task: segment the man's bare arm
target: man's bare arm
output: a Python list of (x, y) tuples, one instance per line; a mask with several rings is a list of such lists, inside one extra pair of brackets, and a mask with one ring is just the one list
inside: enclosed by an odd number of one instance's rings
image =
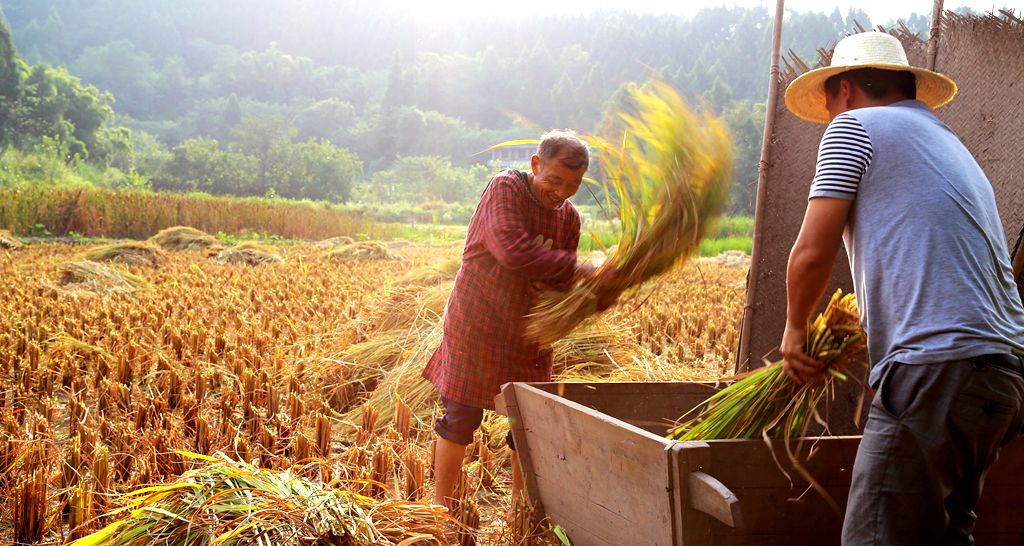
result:
[(795, 381), (801, 384), (805, 382), (817, 383), (821, 381), (822, 363), (811, 358), (804, 351), (808, 320), (820, 301), (830, 278), (833, 264), (842, 242), (842, 236), (853, 201), (839, 198), (819, 197), (809, 201), (801, 229), (790, 255), (787, 270), (787, 325), (779, 351), (784, 356), (784, 371)]

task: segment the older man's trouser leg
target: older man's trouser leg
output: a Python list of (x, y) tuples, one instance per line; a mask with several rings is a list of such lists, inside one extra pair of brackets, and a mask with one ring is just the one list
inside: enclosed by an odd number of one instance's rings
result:
[(1021, 358), (1008, 355), (988, 355), (972, 359), (917, 365), (894, 363), (885, 373), (872, 404), (864, 435), (857, 454), (843, 530), (843, 545), (948, 545), (971, 544), (975, 517), (973, 509), (980, 495), (985, 474), (997, 457), (999, 448), (1020, 433), (1024, 416), (1024, 370)]

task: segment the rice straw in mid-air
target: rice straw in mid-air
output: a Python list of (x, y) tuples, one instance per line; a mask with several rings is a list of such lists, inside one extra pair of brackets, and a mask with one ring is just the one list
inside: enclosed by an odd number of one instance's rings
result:
[(585, 319), (598, 311), (598, 301), (607, 292), (636, 286), (664, 272), (699, 249), (700, 240), (721, 211), (728, 197), (732, 166), (732, 145), (722, 122), (709, 113), (693, 111), (675, 90), (663, 82), (652, 82), (631, 92), (629, 112), (617, 112), (604, 134), (585, 137), (594, 150), (604, 178), (606, 201), (609, 206), (616, 205), (621, 234), (614, 253), (600, 266), (593, 277), (578, 279), (567, 292), (551, 291), (542, 294), (528, 320), (525, 334), (540, 343), (550, 344), (564, 337)]

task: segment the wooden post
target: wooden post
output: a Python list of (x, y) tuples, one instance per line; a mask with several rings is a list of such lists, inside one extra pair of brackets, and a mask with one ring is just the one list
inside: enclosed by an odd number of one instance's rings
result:
[(773, 34), (771, 61), (765, 123), (759, 169), (755, 208), (755, 219), (751, 262), (747, 280), (747, 297), (742, 316), (740, 337), (735, 366), (736, 373), (750, 369), (748, 356), (753, 308), (756, 301), (756, 280), (759, 273), (759, 262), (761, 241), (765, 216), (764, 203), (767, 191), (766, 182), (771, 151), (771, 139), (773, 134), (779, 93), (781, 37), (785, 0), (777, 0)]
[(936, 61), (941, 30), (941, 24), (943, 5), (943, 0), (935, 0), (934, 3), (929, 34), (927, 53), (927, 70), (935, 70)]

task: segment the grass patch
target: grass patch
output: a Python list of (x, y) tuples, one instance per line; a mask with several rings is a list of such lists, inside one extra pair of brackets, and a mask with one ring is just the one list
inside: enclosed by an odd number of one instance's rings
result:
[(365, 225), (363, 230), (356, 235), (356, 240), (380, 240), (384, 241), (397, 240), (403, 240), (416, 243), (447, 244), (466, 239), (468, 226), (432, 224), (412, 224), (371, 222)]
[[(720, 219), (708, 232), (708, 236), (700, 243), (700, 256), (705, 257), (718, 255), (725, 251), (740, 250), (750, 254), (752, 250), (752, 239), (754, 224), (754, 219), (750, 216), (736, 216)], [(579, 248), (579, 252), (588, 252), (615, 245), (619, 237), (615, 227), (612, 223), (604, 220), (591, 220), (582, 227)]]
[(716, 239), (705, 239), (700, 242), (700, 256), (705, 257), (712, 257), (717, 256), (724, 252), (739, 250), (751, 255), (752, 249), (752, 238), (748, 236), (738, 236), (736, 237), (727, 237)]

